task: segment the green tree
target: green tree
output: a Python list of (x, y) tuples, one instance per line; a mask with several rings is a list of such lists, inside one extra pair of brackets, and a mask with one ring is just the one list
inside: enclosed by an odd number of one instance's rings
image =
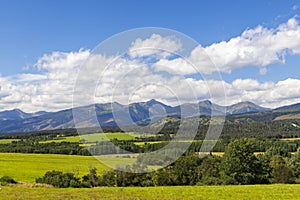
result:
[(63, 172), (52, 170), (54, 171), (49, 171), (45, 173), (45, 175), (41, 178), (37, 178), (36, 181), (38, 183), (44, 183), (52, 185), (55, 187), (64, 188), (71, 187), (77, 187), (81, 184), (80, 183), (79, 179), (75, 177), (73, 173), (61, 173)]
[(271, 157), (275, 155), (279, 155), (284, 157), (288, 157), (290, 155), (287, 149), (281, 146), (272, 146), (268, 149), (267, 150), (265, 154), (267, 154), (265, 155)]
[(173, 168), (172, 166), (173, 173), (177, 176), (176, 181), (176, 185), (195, 185), (199, 180), (199, 176), (197, 172), (197, 169), (200, 164), (201, 164), (201, 160), (198, 155), (192, 154), (194, 155), (184, 156), (180, 157), (179, 159), (175, 161)]
[(102, 176), (99, 177), (99, 186), (117, 186), (117, 172), (114, 170), (108, 170), (110, 171), (106, 171), (102, 172)]
[(289, 166), (292, 170), (294, 173), (295, 177), (299, 179), (300, 177), (300, 149), (299, 147), (295, 155), (291, 157), (290, 161), (289, 162)]
[(259, 179), (262, 172), (262, 167), (258, 160), (254, 154), (254, 141), (251, 139), (244, 138), (242, 139), (236, 140), (230, 143), (224, 154), (221, 166), (223, 178), (227, 181), (230, 180), (229, 183), (248, 184), (259, 183)]
[(201, 164), (198, 168), (200, 173), (201, 179), (197, 184), (200, 185), (218, 185), (222, 183), (221, 179), (220, 178), (220, 173), (221, 161), (222, 161), (221, 157), (215, 156), (208, 156), (204, 158)]
[(83, 178), (82, 182), (83, 182), (85, 186), (94, 187), (95, 187), (99, 185), (99, 177), (97, 175), (97, 169), (93, 167), (92, 166), (89, 170), (89, 174), (84, 176), (83, 176), (82, 180)]
[(294, 183), (295, 179), (294, 175), (292, 171), (287, 165), (283, 157), (279, 155), (276, 155), (271, 158), (271, 160), (270, 165), (272, 169), (271, 174), (274, 183)]
[(165, 168), (155, 171), (152, 176), (152, 180), (154, 185), (157, 186), (168, 186), (174, 185), (176, 184), (177, 176), (171, 171), (170, 167), (166, 167), (168, 168)]

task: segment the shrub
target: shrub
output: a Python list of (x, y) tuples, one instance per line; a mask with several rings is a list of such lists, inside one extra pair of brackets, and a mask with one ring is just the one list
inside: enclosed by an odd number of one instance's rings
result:
[(53, 171), (46, 172), (46, 174), (41, 178), (36, 179), (36, 182), (39, 183), (43, 183), (52, 185), (55, 187), (61, 188), (74, 187), (79, 187), (80, 185), (80, 181), (79, 179), (75, 177), (73, 173), (61, 173), (63, 172), (53, 170)]
[(17, 183), (14, 179), (9, 176), (4, 176), (0, 178), (0, 182), (2, 183), (15, 184)]

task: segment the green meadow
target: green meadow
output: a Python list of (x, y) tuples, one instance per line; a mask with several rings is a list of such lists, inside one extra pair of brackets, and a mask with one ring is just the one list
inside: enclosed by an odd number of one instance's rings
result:
[(182, 186), (160, 187), (129, 187), (123, 188), (111, 187), (107, 188), (107, 187), (87, 189), (79, 188), (81, 189), (67, 188), (63, 189), (55, 188), (24, 186), (4, 186), (0, 191), (0, 199), (43, 199), (47, 200), (68, 199), (119, 199), (127, 200), (136, 199), (149, 199), (153, 200), (170, 199), (178, 200), (183, 199), (208, 200), (230, 200), (234, 199), (241, 200), (288, 200), (296, 200), (300, 199), (300, 185), (283, 185), (278, 184), (274, 185), (254, 185), (232, 186)]
[(10, 143), (14, 141), (18, 141), (18, 139), (0, 139), (0, 144), (6, 144)]
[[(99, 173), (101, 173), (101, 171), (109, 169), (108, 167), (95, 158), (91, 156), (60, 155), (54, 154), (30, 154), (8, 153), (0, 153), (0, 177), (7, 175), (13, 177), (16, 181), (21, 182), (35, 182), (35, 179), (44, 175), (46, 171), (56, 170), (66, 172), (72, 172), (80, 177), (88, 173), (90, 167), (96, 167)], [(116, 157), (106, 156), (102, 156), (101, 160), (105, 161), (108, 160), (112, 165), (120, 160), (125, 161), (128, 163), (132, 163), (136, 160), (133, 158)]]
[[(41, 143), (60, 142), (80, 142), (81, 140), (85, 140), (90, 143), (97, 142), (97, 141), (99, 142), (104, 141), (108, 139), (110, 140), (114, 139), (123, 140), (133, 140), (136, 138), (144, 136), (144, 135), (136, 133), (126, 133), (119, 132), (115, 133), (99, 133), (89, 134), (78, 136), (59, 137), (59, 138), (53, 140), (41, 141)], [(152, 135), (147, 135), (150, 136), (154, 136)], [(1, 139), (0, 141), (1, 143)]]

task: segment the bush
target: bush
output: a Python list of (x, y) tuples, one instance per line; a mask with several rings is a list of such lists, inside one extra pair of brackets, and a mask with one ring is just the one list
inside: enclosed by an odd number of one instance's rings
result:
[(53, 171), (46, 172), (46, 174), (41, 178), (36, 179), (36, 182), (39, 183), (43, 183), (52, 185), (55, 187), (61, 188), (74, 187), (79, 187), (80, 185), (80, 181), (79, 179), (75, 177), (73, 173), (61, 173), (63, 172), (53, 170)]
[(14, 179), (9, 176), (4, 176), (0, 178), (0, 182), (3, 183), (12, 184), (16, 184), (17, 183)]

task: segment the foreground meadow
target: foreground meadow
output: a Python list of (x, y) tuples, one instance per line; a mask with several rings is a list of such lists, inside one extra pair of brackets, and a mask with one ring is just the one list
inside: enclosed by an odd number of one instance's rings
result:
[(272, 200), (295, 200), (300, 199), (300, 185), (260, 185), (228, 186), (182, 186), (160, 187), (138, 187), (116, 188), (103, 188), (81, 189), (75, 189), (69, 188), (65, 189), (51, 188), (31, 187), (24, 185), (26, 186), (4, 186), (0, 191), (0, 199), (43, 199), (47, 200), (67, 199), (179, 199), (195, 199), (199, 200), (228, 199), (233, 199), (244, 200), (249, 199), (253, 200), (257, 199)]
[[(107, 166), (98, 161), (95, 157), (89, 156), (64, 155), (52, 154), (33, 154), (11, 153), (0, 153), (0, 177), (5, 175), (13, 177), (16, 181), (21, 182), (35, 182), (35, 178), (42, 177), (47, 171), (56, 170), (66, 172), (71, 172), (79, 176), (82, 176), (88, 173), (90, 167), (96, 167), (99, 172), (109, 169)], [(133, 163), (135, 159), (130, 158), (103, 156), (101, 160), (109, 159), (111, 163), (116, 162), (121, 159), (126, 161), (129, 163)]]

